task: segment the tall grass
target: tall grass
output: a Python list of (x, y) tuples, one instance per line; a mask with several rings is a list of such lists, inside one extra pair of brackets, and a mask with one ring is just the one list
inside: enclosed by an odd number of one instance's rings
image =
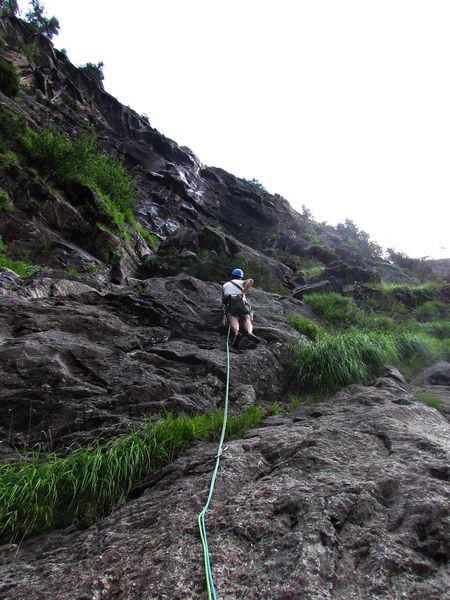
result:
[(393, 334), (374, 332), (350, 331), (343, 333), (321, 335), (315, 342), (300, 342), (293, 351), (290, 360), (290, 370), (300, 390), (313, 390), (318, 393), (333, 392), (352, 383), (363, 381), (373, 376), (380, 375), (387, 364), (404, 362), (410, 364), (416, 363), (427, 364), (438, 356), (439, 350), (431, 339), (409, 332)]
[(342, 327), (355, 325), (358, 321), (360, 310), (357, 306), (353, 298), (343, 296), (334, 292), (320, 294), (310, 294), (304, 297), (304, 302), (309, 305), (328, 325)]
[(315, 340), (326, 331), (322, 327), (313, 321), (309, 319), (303, 318), (300, 314), (296, 313), (287, 314), (285, 318), (286, 322), (299, 332), (308, 337), (314, 341)]
[[(180, 455), (196, 440), (219, 439), (224, 414), (217, 410), (205, 414), (190, 417), (182, 414), (175, 416), (168, 414), (157, 422), (147, 421), (141, 431), (133, 431), (104, 444), (98, 442), (91, 446), (77, 448), (64, 457), (35, 453), (13, 465), (0, 465), (0, 539), (7, 542), (20, 539), (42, 530), (72, 524), (87, 526), (125, 501), (133, 486), (141, 479), (150, 475)], [(253, 404), (239, 415), (229, 417), (226, 432), (227, 437), (239, 435), (259, 422), (263, 415), (263, 409)]]

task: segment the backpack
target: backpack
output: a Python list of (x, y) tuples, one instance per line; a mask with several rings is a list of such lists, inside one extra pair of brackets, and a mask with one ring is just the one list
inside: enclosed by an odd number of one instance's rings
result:
[[(239, 295), (227, 295), (222, 297), (222, 302), (225, 306), (230, 314), (238, 317), (248, 315), (252, 313), (251, 303), (241, 294)], [(238, 285), (234, 284), (237, 287), (242, 291), (244, 291)]]

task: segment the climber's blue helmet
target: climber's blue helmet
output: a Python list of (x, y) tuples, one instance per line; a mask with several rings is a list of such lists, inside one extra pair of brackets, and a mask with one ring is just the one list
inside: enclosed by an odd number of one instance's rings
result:
[(244, 274), (242, 270), (238, 268), (236, 268), (232, 270), (231, 274), (232, 276), (236, 276), (242, 278), (244, 277)]

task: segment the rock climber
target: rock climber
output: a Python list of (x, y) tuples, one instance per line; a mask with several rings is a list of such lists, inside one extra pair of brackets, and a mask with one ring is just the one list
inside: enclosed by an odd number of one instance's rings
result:
[(246, 294), (254, 283), (253, 279), (248, 279), (244, 280), (244, 273), (240, 268), (236, 268), (231, 271), (231, 278), (223, 285), (222, 296), (222, 302), (225, 309), (225, 313), (234, 336), (231, 346), (237, 350), (242, 336), (239, 330), (241, 325), (243, 334), (253, 341), (258, 344), (261, 340), (253, 334), (253, 326), (252, 321), (253, 315), (250, 302), (246, 299)]

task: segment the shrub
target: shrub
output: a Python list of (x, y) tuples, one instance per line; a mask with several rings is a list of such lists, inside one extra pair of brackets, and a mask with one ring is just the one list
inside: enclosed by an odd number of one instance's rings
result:
[[(89, 447), (81, 447), (73, 450), (64, 458), (53, 455), (42, 456), (38, 452), (11, 465), (0, 465), (0, 539), (15, 540), (45, 529), (65, 526), (72, 523), (88, 526), (98, 518), (124, 502), (132, 487), (143, 477), (148, 476), (179, 456), (197, 439), (219, 439), (224, 413), (216, 410), (203, 415), (189, 417), (182, 414), (175, 416), (168, 414), (157, 422), (147, 421), (141, 431), (133, 431), (105, 444), (97, 442)], [(229, 417), (226, 432), (226, 436), (239, 435), (259, 423), (263, 415), (262, 409), (254, 405), (247, 408), (242, 414)]]
[(11, 98), (15, 98), (18, 94), (19, 90), (19, 79), (16, 71), (13, 65), (4, 59), (5, 58), (0, 57), (0, 90), (7, 96)]
[(0, 237), (0, 254), (6, 252), (7, 248), (3, 240), (3, 238), (1, 234)]
[(103, 62), (99, 62), (95, 64), (90, 62), (85, 64), (78, 67), (80, 71), (81, 71), (96, 83), (102, 87), (103, 87), (103, 83), (104, 77), (103, 70), (104, 64)]
[(303, 318), (300, 314), (288, 314), (285, 318), (287, 323), (293, 327), (299, 332), (308, 337), (312, 340), (316, 340), (319, 336), (325, 333), (325, 330), (313, 321), (308, 319)]

